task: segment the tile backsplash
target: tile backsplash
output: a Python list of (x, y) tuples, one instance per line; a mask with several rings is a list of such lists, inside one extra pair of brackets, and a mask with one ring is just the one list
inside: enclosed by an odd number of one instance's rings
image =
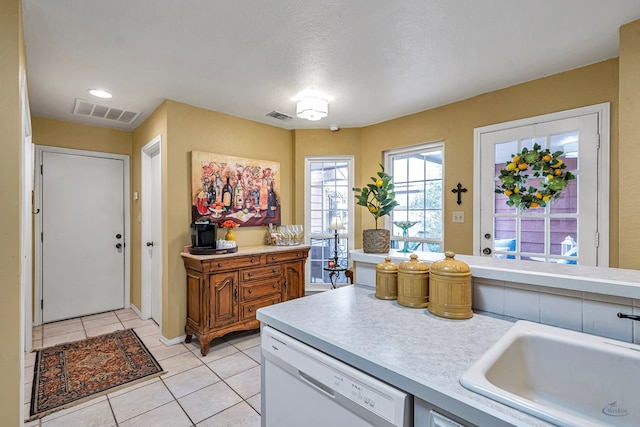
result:
[(576, 291), (556, 289), (548, 287), (473, 277), (473, 308), (484, 311), (513, 317), (629, 342), (640, 343), (640, 322), (616, 317), (618, 312), (640, 315), (640, 300)]

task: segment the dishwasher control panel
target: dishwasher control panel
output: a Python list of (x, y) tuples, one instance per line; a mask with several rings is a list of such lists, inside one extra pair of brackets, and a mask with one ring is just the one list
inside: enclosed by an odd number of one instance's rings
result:
[(409, 395), (334, 358), (271, 328), (264, 327), (262, 337), (262, 347), (265, 358), (279, 360), (294, 368), (300, 379), (306, 382), (311, 386), (330, 396), (338, 394), (383, 418), (393, 425), (403, 425), (401, 421), (405, 415)]

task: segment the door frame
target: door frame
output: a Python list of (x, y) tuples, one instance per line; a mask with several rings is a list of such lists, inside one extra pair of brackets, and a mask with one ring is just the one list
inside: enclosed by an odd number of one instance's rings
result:
[[(131, 261), (130, 238), (130, 160), (128, 155), (124, 155), (47, 146), (35, 145), (35, 159), (36, 171), (42, 166), (42, 157), (45, 152), (91, 157), (95, 157), (122, 160), (124, 164), (123, 179), (124, 215), (124, 246), (125, 250), (124, 261), (124, 307), (128, 308), (130, 304), (130, 265)], [(42, 213), (35, 222), (34, 247), (35, 262), (34, 293), (34, 325), (42, 325), (42, 309), (39, 303), (42, 298), (42, 240), (37, 238), (42, 231)], [(35, 187), (35, 198), (37, 207), (33, 210), (38, 212), (42, 205), (42, 174), (36, 172)]]
[[(142, 197), (141, 202), (141, 265), (141, 312), (142, 318), (147, 319), (151, 318), (152, 298), (152, 284), (150, 281), (150, 276), (145, 273), (149, 267), (147, 260), (145, 241), (149, 241), (149, 237), (151, 233), (151, 223), (150, 218), (151, 202), (150, 198), (145, 196), (151, 194), (151, 169), (152, 156), (156, 155), (160, 156), (159, 160), (162, 167), (162, 135), (158, 135), (141, 148), (141, 193)], [(163, 271), (164, 264), (163, 260), (164, 256), (162, 232), (161, 232), (159, 249), (161, 270)], [(160, 182), (160, 195), (161, 199), (160, 204), (162, 205), (163, 182), (161, 177)], [(161, 208), (160, 217), (160, 222), (162, 225), (164, 215)], [(161, 273), (161, 294), (164, 274)], [(162, 319), (162, 309), (159, 318)]]
[(21, 303), (24, 309), (24, 319), (21, 323), (23, 342), (23, 351), (28, 352), (32, 350), (32, 298), (33, 286), (32, 267), (33, 263), (32, 246), (34, 214), (38, 213), (33, 209), (34, 199), (34, 158), (35, 152), (32, 140), (32, 131), (26, 72), (23, 68), (21, 72), (22, 134), (22, 182), (21, 222), (20, 226), (21, 242), (20, 252), (21, 264)]
[(481, 247), (482, 243), (480, 235), (481, 207), (481, 193), (480, 189), (481, 171), (481, 138), (483, 134), (514, 128), (533, 125), (540, 123), (572, 118), (596, 113), (598, 117), (599, 148), (598, 153), (598, 210), (597, 214), (598, 240), (597, 258), (599, 266), (607, 267), (609, 263), (610, 234), (609, 230), (610, 148), (610, 102), (587, 106), (502, 123), (476, 128), (474, 130), (474, 178), (473, 205), (474, 209), (473, 222), (473, 255), (481, 255)]

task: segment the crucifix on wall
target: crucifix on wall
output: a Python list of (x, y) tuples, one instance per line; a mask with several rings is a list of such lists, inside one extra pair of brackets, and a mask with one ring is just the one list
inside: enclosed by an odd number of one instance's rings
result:
[(461, 183), (459, 182), (455, 188), (451, 190), (453, 193), (457, 193), (457, 204), (459, 205), (462, 203), (461, 196), (462, 193), (466, 193), (468, 191), (467, 189), (462, 187)]

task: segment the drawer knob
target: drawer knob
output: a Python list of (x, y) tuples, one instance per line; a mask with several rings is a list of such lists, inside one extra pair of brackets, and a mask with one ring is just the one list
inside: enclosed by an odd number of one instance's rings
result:
[(248, 276), (251, 277), (253, 276), (253, 273), (248, 273)]
[(272, 271), (272, 273), (276, 273), (277, 270), (274, 268)]
[(251, 294), (252, 293), (252, 289), (249, 289), (248, 292), (249, 293)]
[(250, 263), (251, 261), (251, 263), (255, 263), (255, 259), (251, 259)]
[(218, 265), (218, 267), (222, 267), (222, 263), (218, 263), (217, 267)]
[(252, 312), (253, 310), (253, 308), (249, 308), (249, 310), (247, 311)]
[(272, 285), (274, 289), (276, 288), (276, 284), (274, 284)]
[(271, 257), (272, 261), (275, 261), (276, 259), (276, 257), (272, 257), (274, 256)]

